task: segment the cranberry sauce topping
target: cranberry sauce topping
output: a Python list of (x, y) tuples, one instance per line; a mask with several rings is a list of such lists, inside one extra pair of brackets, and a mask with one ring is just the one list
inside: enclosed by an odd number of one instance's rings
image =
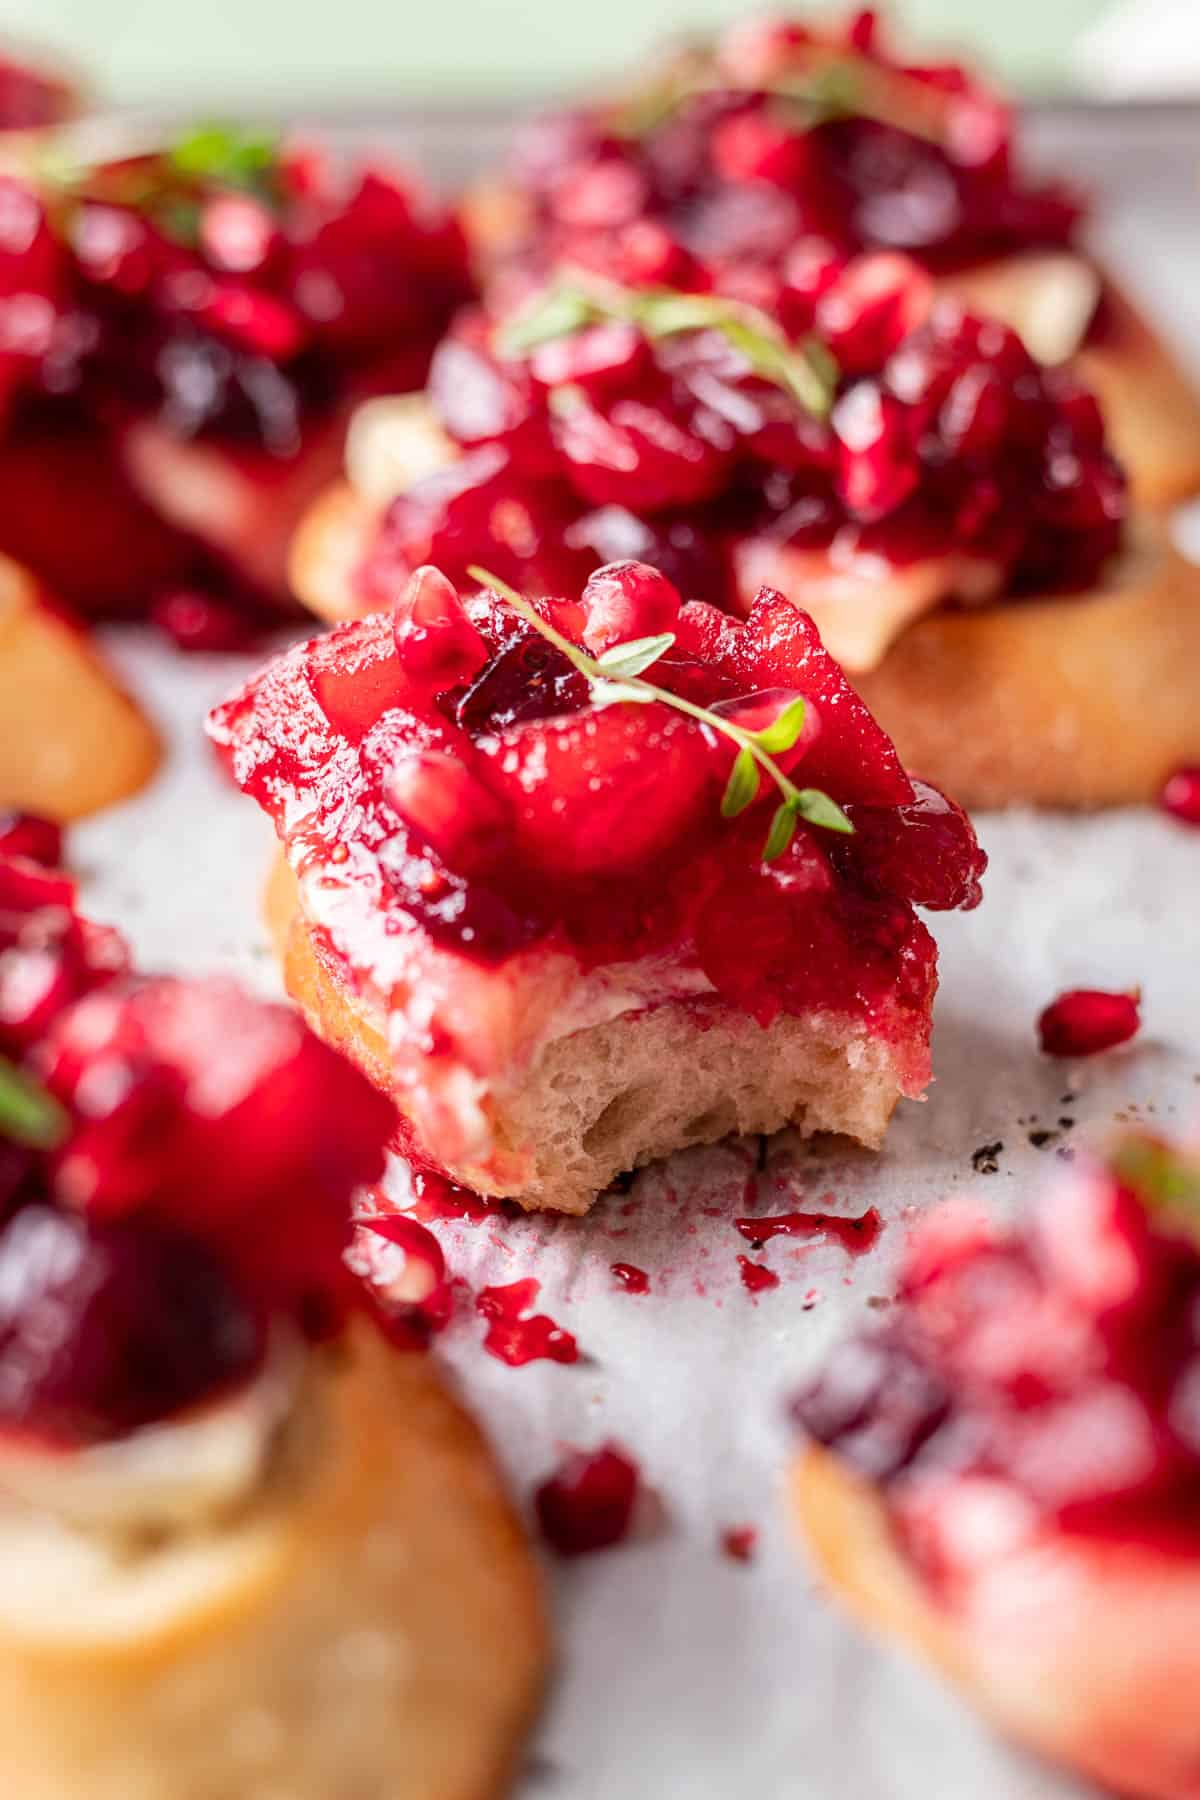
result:
[[(561, 635), (559, 648), (496, 591), (460, 596), (435, 569), (417, 573), (392, 616), (375, 615), (286, 653), (209, 719), (238, 781), (274, 818), (298, 868), (319, 870), (333, 950), (386, 993), (414, 926), (461, 956), (492, 965), (536, 942), (571, 950), (586, 967), (660, 952), (693, 961), (721, 994), (766, 1023), (779, 1013), (828, 1006), (876, 1021), (924, 1013), (934, 979), (934, 946), (911, 905), (974, 906), (985, 860), (960, 809), (904, 775), (892, 746), (825, 651), (808, 616), (765, 588), (744, 625), (697, 601), (684, 605), (662, 574), (635, 563), (601, 570), (578, 599), (541, 602), (534, 616)], [(592, 705), (590, 676), (577, 665), (598, 650), (619, 660), (614, 632), (628, 642), (668, 628), (657, 659), (638, 663), (660, 699)], [(730, 783), (738, 748), (721, 727), (754, 733), (790, 721), (771, 776), (747, 757)], [(787, 812), (776, 777), (812, 811)]]
[(574, 591), (597, 563), (633, 557), (658, 565), (686, 594), (741, 611), (735, 552), (749, 538), (816, 557), (816, 567), (876, 580), (880, 564), (942, 559), (947, 598), (1086, 588), (1118, 545), (1125, 511), (1125, 477), (1106, 448), (1099, 405), (1068, 371), (1036, 366), (1014, 332), (934, 298), (930, 278), (906, 257), (884, 251), (846, 260), (818, 246), (790, 287), (719, 289), (720, 272), (698, 267), (680, 288), (615, 287), (569, 273), (500, 322), (481, 312), (463, 315), (434, 355), (427, 394), (461, 459), (416, 483), (392, 502), (356, 577), (366, 605), (387, 604), (412, 568), (433, 561), (460, 583), (473, 563), (543, 596)]
[(390, 384), (419, 386), (435, 338), (470, 288), (460, 227), (393, 173), (368, 166), (341, 178), (318, 155), (238, 132), (211, 128), (193, 132), (158, 152), (79, 169), (39, 194), (11, 176), (0, 181), (0, 306), (9, 323), (0, 373), (36, 394), (76, 397), (101, 422), (149, 411), (181, 437), (208, 434), (287, 457), (297, 453), (308, 417), (324, 412), (362, 368), (385, 363)]
[(519, 138), (514, 174), (531, 207), (526, 257), (588, 263), (624, 279), (672, 280), (691, 258), (785, 270), (797, 241), (812, 233), (842, 248), (901, 248), (938, 261), (960, 263), (1030, 245), (1067, 242), (1079, 218), (1079, 198), (1062, 187), (1031, 184), (1017, 166), (1011, 109), (961, 66), (903, 64), (881, 43), (874, 12), (863, 10), (832, 29), (783, 17), (739, 21), (708, 47), (684, 49), (623, 100), (538, 119)]
[(264, 1317), (232, 1282), (225, 1265), (192, 1236), (144, 1220), (101, 1223), (34, 1200), (20, 1207), (0, 1230), (0, 1430), (71, 1448), (115, 1437), (171, 1415), (249, 1376), (260, 1361), (264, 1342)]
[(342, 1257), (349, 1240), (354, 1191), (380, 1174), (396, 1115), (365, 1077), (312, 1035), (291, 1010), (253, 1000), (226, 982), (134, 978), (119, 939), (77, 915), (70, 881), (22, 858), (0, 856), (0, 1427), (72, 1444), (115, 1435), (170, 1414), (245, 1375), (260, 1357), (267, 1315), (282, 1308), (308, 1330), (327, 1329), (354, 1294)]
[(914, 1240), (895, 1312), (884, 1329), (844, 1345), (794, 1408), (804, 1430), (887, 1490), (900, 1524), (909, 1523), (928, 1550), (931, 1518), (949, 1533), (956, 1494), (979, 1493), (979, 1482), (1003, 1483), (1021, 1495), (1034, 1519), (1053, 1519), (1065, 1528), (1152, 1537), (1188, 1536), (1194, 1552), (1200, 1516), (1200, 1436), (1196, 1400), (1200, 1364), (1200, 1160), (1150, 1138), (1131, 1136), (1119, 1144), (1107, 1165), (1076, 1163), (1046, 1195), (1023, 1234), (1003, 1235), (952, 1207), (928, 1221)]
[(351, 1233), (351, 1195), (359, 1185), (379, 1178), (394, 1109), (356, 1069), (313, 1035), (290, 1009), (253, 1000), (227, 981), (156, 978), (117, 983), (83, 1000), (61, 1019), (39, 1050), (38, 1065), (50, 1091), (71, 1113), (72, 1131), (52, 1161), (55, 1186), (65, 1200), (97, 1220), (139, 1216), (160, 1219), (217, 1244), (256, 1290), (286, 1305), (333, 1282)]

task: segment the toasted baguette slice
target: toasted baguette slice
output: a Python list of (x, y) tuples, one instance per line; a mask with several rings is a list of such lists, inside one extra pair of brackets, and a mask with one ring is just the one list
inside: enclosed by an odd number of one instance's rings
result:
[(1129, 472), (1135, 503), (1154, 508), (1169, 506), (1200, 490), (1200, 390), (1158, 331), (1110, 275), (1070, 252), (1026, 252), (976, 266), (943, 280), (941, 287), (972, 309), (1002, 319), (1020, 334), (1032, 354), (1045, 363), (1069, 362), (1100, 401), (1112, 447)]
[(0, 1592), (0, 1788), (24, 1800), (238, 1800), (270, 1794), (301, 1800), (479, 1800), (506, 1792), (521, 1739), (539, 1697), (546, 1657), (546, 1626), (537, 1571), (479, 1433), (445, 1389), (429, 1356), (391, 1352), (365, 1326), (342, 1347), (326, 1352), (313, 1439), (297, 1446), (292, 1465), (235, 1514), (206, 1528), (113, 1550), (50, 1527), (0, 1516), (0, 1563), (21, 1556), (21, 1574)]
[(1200, 1792), (1200, 1713), (1194, 1701), (1200, 1666), (1200, 1563), (1138, 1544), (1047, 1534), (989, 1559), (966, 1585), (956, 1584), (954, 1604), (939, 1604), (898, 1547), (880, 1494), (827, 1450), (808, 1448), (798, 1460), (792, 1475), (792, 1505), (801, 1533), (823, 1579), (867, 1628), (905, 1643), (948, 1678), (994, 1725), (1045, 1756), (1078, 1769), (1107, 1788), (1149, 1800), (1196, 1800)]
[[(666, 1002), (549, 1039), (530, 1065), (493, 1084), (484, 1104), (488, 1133), (487, 1148), (462, 1162), (440, 1161), (454, 1179), (483, 1194), (512, 1199), (527, 1209), (583, 1214), (615, 1177), (688, 1146), (715, 1142), (729, 1135), (769, 1133), (791, 1124), (808, 1135), (835, 1132), (876, 1148), (901, 1095), (918, 1095), (928, 1080), (929, 1013), (899, 1015), (877, 1034), (848, 1018), (827, 1014), (780, 1018), (766, 1029), (712, 995), (695, 1001)], [(386, 1040), (386, 1022), (363, 996), (345, 986), (321, 955), (299, 908), (296, 882), (281, 858), (267, 888), (266, 914), (288, 988), (319, 1035), (356, 1061), (379, 1087), (396, 1092)]]
[(120, 687), (82, 629), (47, 603), (33, 578), (16, 564), (0, 556), (0, 808), (26, 809), (64, 822), (78, 818), (132, 795), (151, 778), (160, 760), (160, 743), (152, 726)]

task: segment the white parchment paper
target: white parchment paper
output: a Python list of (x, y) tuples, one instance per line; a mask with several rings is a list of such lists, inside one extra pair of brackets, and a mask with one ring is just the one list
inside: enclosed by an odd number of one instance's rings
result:
[[(1200, 836), (1147, 810), (1074, 820), (1018, 814), (979, 822), (993, 862), (980, 912), (934, 922), (943, 952), (933, 1088), (926, 1103), (902, 1108), (882, 1155), (815, 1159), (781, 1141), (760, 1173), (750, 1145), (687, 1156), (580, 1221), (526, 1221), (438, 1227), (451, 1263), (473, 1288), (532, 1274), (543, 1284), (539, 1304), (578, 1336), (586, 1361), (511, 1370), (481, 1352), (482, 1321), (465, 1308), (437, 1348), (482, 1419), (522, 1498), (553, 1466), (561, 1447), (618, 1438), (637, 1456), (657, 1503), (635, 1542), (553, 1571), (560, 1641), (560, 1671), (522, 1789), (522, 1800), (778, 1800), (963, 1800), (1035, 1800), (1079, 1791), (999, 1744), (929, 1676), (860, 1637), (817, 1593), (782, 1516), (781, 1481), (790, 1444), (782, 1404), (802, 1373), (888, 1293), (912, 1216), (940, 1197), (973, 1189), (998, 1208), (1017, 1203), (1053, 1172), (1055, 1153), (1128, 1116), (1177, 1127), (1200, 1113)], [(146, 795), (78, 830), (73, 845), (88, 910), (125, 928), (144, 965), (184, 971), (230, 969), (269, 992), (276, 982), (257, 917), (271, 834), (252, 804), (230, 789), (199, 738), (199, 718), (245, 671), (236, 659), (182, 659), (134, 631), (112, 637), (117, 657), (168, 730), (172, 759)], [(1103, 232), (1107, 246), (1185, 338), (1200, 325), (1194, 234), (1197, 214), (1191, 156), (1149, 134), (1132, 146), (1090, 139), (1089, 168), (1104, 170), (1115, 196)], [(1077, 1068), (1045, 1061), (1035, 1051), (1034, 1018), (1055, 992), (1076, 985), (1143, 986), (1145, 1030), (1134, 1046)], [(757, 1258), (780, 1274), (780, 1286), (753, 1299), (739, 1283), (736, 1215), (801, 1204), (858, 1212), (875, 1203), (888, 1221), (877, 1247), (857, 1260), (830, 1244), (775, 1239)], [(744, 1523), (759, 1528), (757, 1557), (743, 1566), (720, 1553), (720, 1531)], [(616, 1287), (609, 1268), (618, 1259), (646, 1269), (653, 1292), (638, 1297)], [(999, 1139), (996, 1173), (976, 1174), (971, 1151)], [(1057, 1133), (1037, 1149), (1030, 1132)]]

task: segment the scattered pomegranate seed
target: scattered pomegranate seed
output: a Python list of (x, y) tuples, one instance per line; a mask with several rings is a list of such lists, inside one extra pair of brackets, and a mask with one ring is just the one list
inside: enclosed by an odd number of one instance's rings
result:
[(732, 1560), (747, 1563), (753, 1560), (757, 1548), (758, 1532), (756, 1527), (748, 1525), (726, 1527), (720, 1534), (720, 1543), (723, 1553)]
[(639, 1487), (639, 1471), (635, 1462), (617, 1445), (609, 1443), (592, 1452), (572, 1450), (552, 1476), (535, 1491), (534, 1502), (543, 1538), (561, 1555), (574, 1556), (608, 1548), (624, 1540), (630, 1528)]
[(780, 1285), (780, 1278), (776, 1273), (764, 1265), (756, 1263), (744, 1255), (739, 1255), (737, 1259), (742, 1283), (749, 1293), (754, 1294), (776, 1288)]
[(23, 857), (49, 868), (60, 868), (63, 858), (63, 830), (58, 823), (38, 815), (17, 811), (0, 811), (0, 855)]
[(1134, 1037), (1140, 1026), (1140, 991), (1117, 993), (1082, 989), (1064, 992), (1044, 1010), (1037, 1021), (1042, 1052), (1057, 1057), (1080, 1057), (1100, 1053)]
[(1175, 771), (1164, 784), (1159, 799), (1161, 808), (1188, 825), (1200, 826), (1200, 766), (1185, 766)]
[(650, 1292), (650, 1278), (643, 1269), (629, 1263), (617, 1262), (610, 1265), (610, 1272), (618, 1283), (628, 1292), (641, 1295)]

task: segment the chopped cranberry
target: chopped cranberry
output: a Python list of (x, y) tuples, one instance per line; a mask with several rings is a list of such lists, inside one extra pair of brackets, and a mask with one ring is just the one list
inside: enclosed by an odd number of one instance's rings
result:
[(811, 144), (809, 139), (796, 133), (785, 123), (758, 109), (734, 114), (719, 122), (714, 131), (711, 144), (713, 166), (720, 178), (731, 183), (764, 182), (787, 189), (800, 187), (811, 167)]
[(20, 1207), (0, 1233), (0, 1427), (72, 1446), (112, 1438), (168, 1417), (247, 1377), (260, 1361), (264, 1344), (263, 1321), (203, 1244), (169, 1227), (140, 1220), (100, 1223), (36, 1203)]
[(1098, 990), (1081, 989), (1064, 992), (1043, 1011), (1038, 1020), (1039, 1040), (1044, 1053), (1058, 1057), (1081, 1057), (1100, 1053), (1127, 1041), (1135, 1036), (1140, 1026), (1140, 996), (1137, 992), (1114, 993)]
[(842, 369), (853, 376), (877, 369), (923, 321), (933, 301), (933, 280), (907, 257), (881, 252), (853, 260), (820, 295), (815, 310), (815, 327)]
[(510, 1284), (483, 1288), (476, 1297), (476, 1309), (489, 1323), (484, 1340), (484, 1349), (511, 1367), (520, 1367), (537, 1360), (548, 1360), (565, 1364), (575, 1364), (579, 1355), (576, 1338), (545, 1314), (528, 1314), (539, 1290), (539, 1282), (528, 1277)]
[(777, 1288), (781, 1282), (779, 1276), (765, 1265), (756, 1263), (744, 1255), (738, 1255), (737, 1261), (742, 1284), (749, 1293), (755, 1294)]
[(863, 880), (877, 890), (892, 893), (931, 910), (971, 910), (982, 899), (981, 879), (988, 861), (963, 810), (930, 784), (914, 781), (914, 800), (895, 808), (850, 807), (848, 811), (856, 832), (842, 852), (858, 869)]
[(59, 868), (63, 860), (63, 829), (58, 823), (41, 816), (22, 812), (0, 812), (0, 856), (8, 857), (15, 856), (26, 858), (49, 868)]
[(914, 446), (909, 437), (909, 419), (901, 402), (866, 380), (851, 388), (839, 401), (833, 419), (840, 446), (838, 489), (849, 511), (862, 520), (875, 520), (894, 512), (917, 487), (920, 477)]
[(448, 867), (471, 874), (493, 867), (512, 849), (515, 828), (511, 812), (465, 761), (443, 751), (427, 751), (404, 756), (393, 765), (384, 782), (384, 794), (420, 841), (429, 845)]
[(572, 1450), (553, 1475), (537, 1489), (534, 1498), (540, 1529), (545, 1540), (562, 1556), (573, 1556), (610, 1548), (623, 1540), (629, 1533), (639, 1489), (638, 1465), (621, 1449), (611, 1442), (592, 1452)]
[(1200, 767), (1185, 767), (1177, 770), (1166, 781), (1160, 794), (1160, 804), (1164, 810), (1188, 825), (1200, 825)]

